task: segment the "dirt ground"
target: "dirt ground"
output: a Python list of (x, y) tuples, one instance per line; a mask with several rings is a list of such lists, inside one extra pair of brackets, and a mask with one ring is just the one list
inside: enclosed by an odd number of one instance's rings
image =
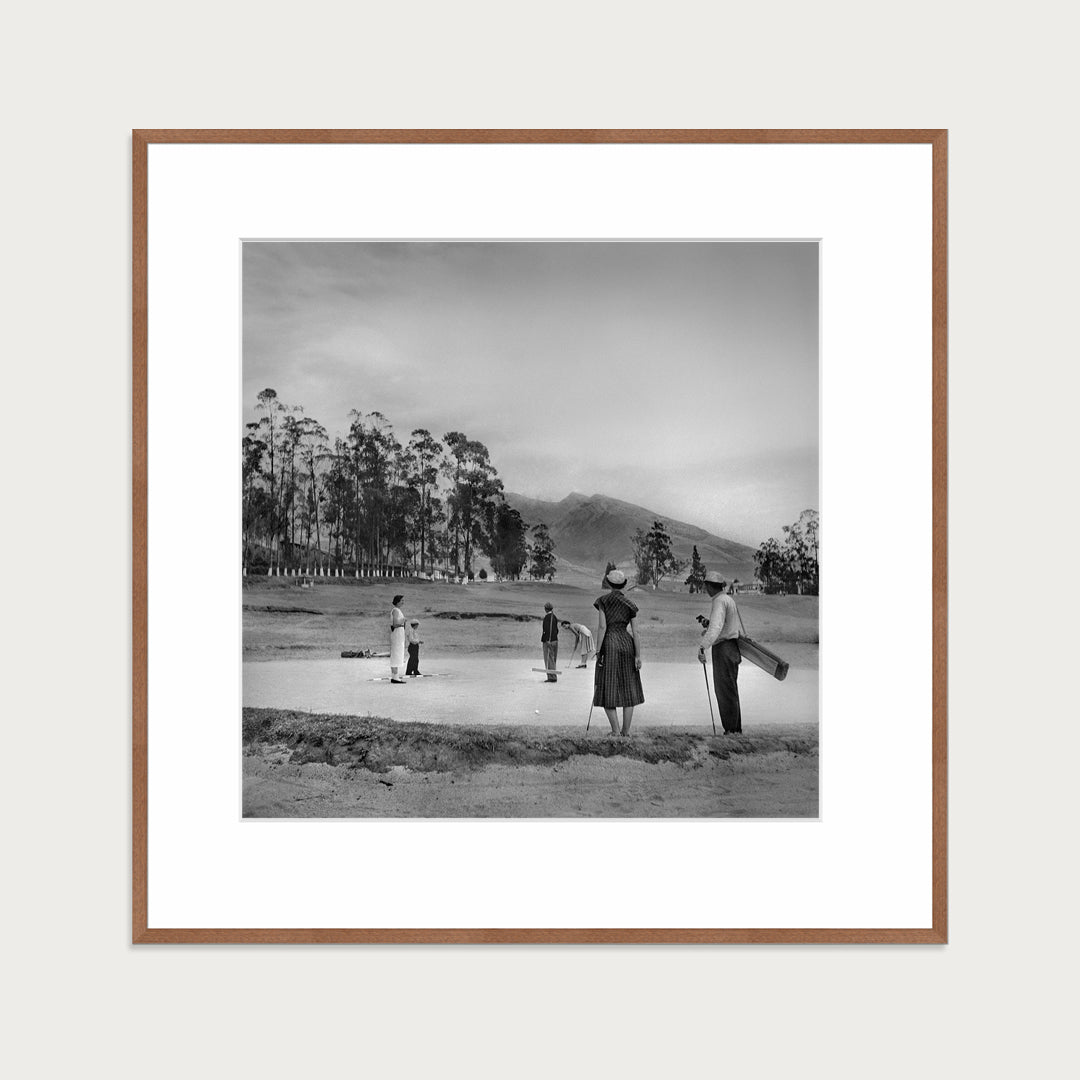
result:
[(443, 726), (401, 723), (378, 719), (245, 709), (244, 817), (488, 817), (511, 818), (582, 817), (815, 817), (818, 811), (816, 728), (809, 725), (779, 727), (751, 736), (713, 737), (696, 729), (641, 733), (629, 739), (549, 728)]

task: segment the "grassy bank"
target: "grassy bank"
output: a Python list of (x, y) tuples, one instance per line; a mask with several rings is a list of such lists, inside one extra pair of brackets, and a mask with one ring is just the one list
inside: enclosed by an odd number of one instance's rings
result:
[(379, 718), (316, 714), (276, 709), (243, 709), (243, 737), (246, 753), (256, 754), (269, 747), (282, 748), (291, 764), (302, 765), (316, 763), (384, 773), (397, 766), (420, 772), (471, 772), (491, 766), (550, 766), (582, 758), (618, 759), (645, 764), (672, 764), (692, 768), (712, 762), (783, 754), (805, 759), (817, 759), (818, 735), (813, 726), (774, 727), (736, 737), (713, 736), (700, 730), (642, 730), (627, 740), (608, 736), (603, 715), (590, 732), (568, 733), (565, 728), (490, 727), (442, 724), (402, 723)]

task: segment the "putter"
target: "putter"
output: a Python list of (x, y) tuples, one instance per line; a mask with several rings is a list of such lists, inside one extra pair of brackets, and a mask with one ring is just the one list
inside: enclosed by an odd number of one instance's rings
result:
[(707, 695), (714, 736), (716, 735), (715, 720), (712, 704), (712, 696), (710, 691), (707, 667), (703, 662), (702, 664), (703, 673), (705, 676)]
[(589, 730), (589, 726), (591, 723), (591, 717), (594, 706), (595, 705), (591, 703), (587, 723), (586, 732), (590, 731)]

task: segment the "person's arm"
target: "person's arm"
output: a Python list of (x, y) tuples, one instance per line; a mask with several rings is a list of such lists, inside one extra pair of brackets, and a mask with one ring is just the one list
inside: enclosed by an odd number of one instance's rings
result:
[(709, 619), (710, 625), (703, 633), (699, 648), (699, 653), (703, 653), (719, 640), (719, 636), (724, 624), (722, 601), (723, 593), (718, 593), (712, 600)]
[(636, 630), (636, 621), (632, 618), (628, 624), (629, 631), (634, 642), (635, 654), (635, 668), (640, 670), (642, 664), (640, 640)]
[(599, 654), (602, 646), (606, 630), (606, 620), (605, 615), (602, 609), (598, 609), (598, 622), (596, 652)]

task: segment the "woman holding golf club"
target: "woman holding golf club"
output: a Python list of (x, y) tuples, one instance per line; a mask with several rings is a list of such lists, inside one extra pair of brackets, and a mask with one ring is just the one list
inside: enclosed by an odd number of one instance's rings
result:
[[(638, 612), (637, 606), (623, 595), (627, 578), (621, 571), (612, 569), (605, 575), (604, 584), (610, 590), (595, 601), (593, 606), (598, 610), (597, 655), (595, 671), (593, 705), (604, 708), (613, 734), (629, 735), (635, 706), (645, 702), (640, 675), (640, 641), (634, 620)], [(616, 711), (620, 706), (623, 710), (621, 731)]]

